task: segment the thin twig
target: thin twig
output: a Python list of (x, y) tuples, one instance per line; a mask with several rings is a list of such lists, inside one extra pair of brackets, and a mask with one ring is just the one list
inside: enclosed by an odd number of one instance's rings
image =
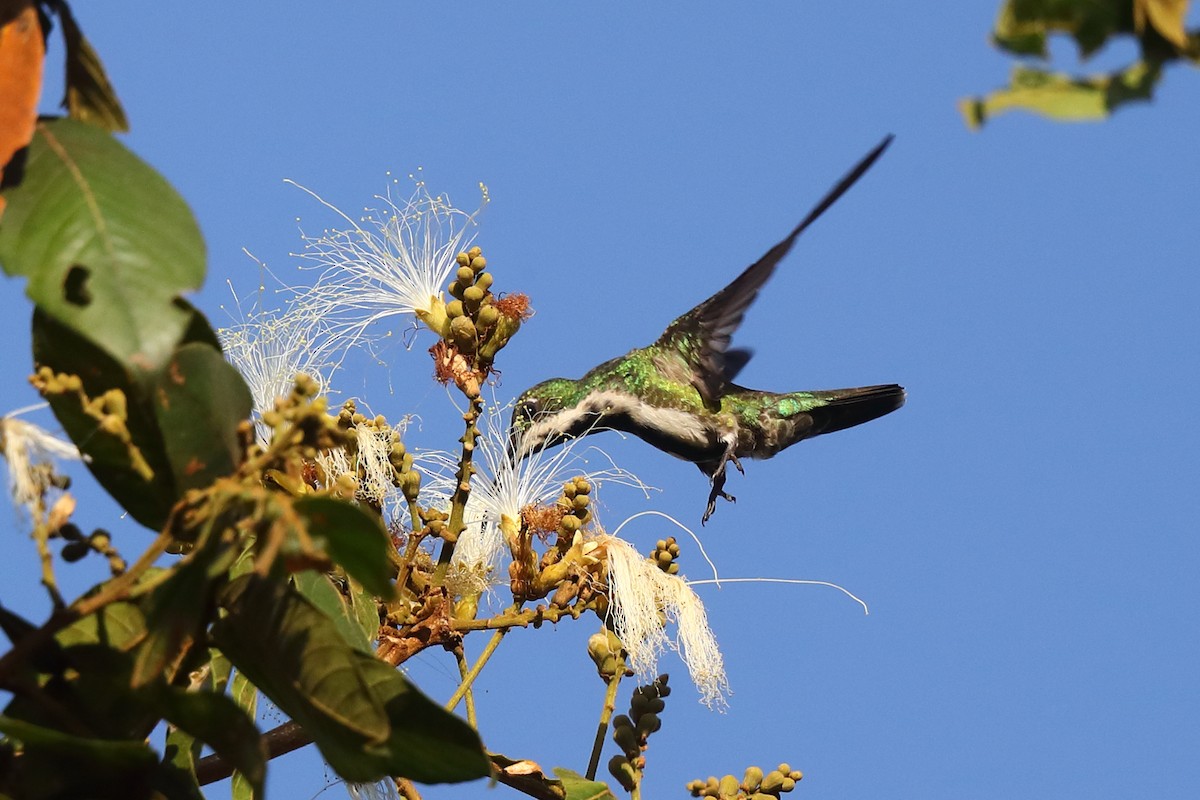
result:
[[(454, 653), (460, 674), (460, 680), (465, 681), (468, 671), (468, 667), (463, 646), (460, 644), (454, 648)], [(468, 690), (465, 695), (466, 705), (467, 721), (472, 727), (477, 728), (477, 723), (473, 691)]]
[[(618, 689), (621, 681), (624, 676), (624, 668), (616, 669), (608, 682), (601, 714), (593, 747), (586, 774), (587, 780), (595, 780), (596, 773), (615, 705)], [(619, 666), (624, 667), (623, 659)]]
[(460, 440), (462, 445), (458, 472), (456, 476), (457, 484), (452, 498), (450, 517), (447, 526), (447, 537), (442, 546), (432, 581), (434, 586), (442, 586), (459, 536), (465, 528), (464, 516), (466, 504), (470, 494), (470, 480), (474, 472), (473, 455), (480, 432), (476, 424), (482, 411), (483, 401), (477, 392), (474, 396), (469, 396), (469, 409), (462, 415), (466, 424), (465, 431)]
[(450, 699), (445, 703), (444, 708), (451, 712), (470, 689), (472, 684), (488, 661), (507, 632), (506, 628), (495, 632), (468, 673), (464, 676), (458, 689)]
[(168, 531), (163, 531), (129, 570), (105, 583), (102, 589), (94, 595), (78, 599), (73, 605), (56, 612), (39, 628), (22, 637), (0, 660), (0, 685), (6, 685), (11, 673), (24, 668), (28, 656), (47, 641), (56, 633), (79, 619), (87, 616), (112, 603), (126, 598), (137, 579), (152, 565), (174, 539)]

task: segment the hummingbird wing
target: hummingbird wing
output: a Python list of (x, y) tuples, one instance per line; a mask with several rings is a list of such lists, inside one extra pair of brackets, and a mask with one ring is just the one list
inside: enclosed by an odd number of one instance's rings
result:
[(693, 383), (707, 405), (716, 406), (726, 387), (749, 359), (749, 351), (729, 349), (732, 335), (741, 323), (746, 311), (756, 298), (759, 291), (771, 276), (777, 264), (789, 251), (800, 234), (827, 210), (867, 171), (890, 144), (893, 137), (888, 135), (834, 186), (785, 239), (777, 244), (723, 289), (671, 323), (655, 345), (681, 354), (688, 363), (695, 366)]

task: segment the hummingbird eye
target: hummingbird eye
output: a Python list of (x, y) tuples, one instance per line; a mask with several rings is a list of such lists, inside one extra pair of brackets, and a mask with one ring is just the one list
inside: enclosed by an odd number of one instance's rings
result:
[(528, 419), (532, 419), (536, 415), (539, 410), (539, 402), (537, 398), (527, 398), (522, 402), (521, 407), (522, 415)]

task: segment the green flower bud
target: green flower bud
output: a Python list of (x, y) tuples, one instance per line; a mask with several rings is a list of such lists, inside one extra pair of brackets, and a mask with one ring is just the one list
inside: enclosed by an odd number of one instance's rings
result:
[(785, 779), (784, 774), (778, 770), (771, 770), (763, 779), (760, 785), (761, 790), (770, 794), (776, 794), (781, 788)]
[(759, 787), (763, 778), (764, 774), (762, 769), (756, 766), (751, 766), (746, 769), (741, 786), (746, 792), (755, 792)]
[(499, 312), (491, 305), (483, 305), (480, 309), (477, 318), (479, 327), (484, 328), (491, 328), (499, 319)]
[(473, 260), (481, 255), (482, 251), (479, 246), (474, 246), (467, 251), (467, 255), (469, 259)]
[(462, 316), (451, 319), (450, 332), (452, 338), (461, 351), (468, 354), (474, 352), (476, 347), (477, 333), (475, 326), (469, 317)]
[(470, 268), (476, 273), (482, 272), (486, 267), (487, 263), (485, 258), (480, 255), (476, 255), (470, 262)]
[[(462, 300), (454, 300), (446, 305), (446, 315), (451, 321), (452, 319), (464, 316), (465, 312)], [(449, 325), (447, 325), (447, 333), (449, 330)]]
[(492, 273), (482, 273), (477, 276), (475, 285), (487, 291), (492, 286), (494, 279)]
[(419, 494), (421, 482), (421, 474), (415, 471), (410, 471), (402, 474), (401, 483), (401, 488), (406, 500), (414, 501)]
[(478, 306), (482, 302), (484, 294), (484, 290), (477, 286), (468, 286), (463, 292), (462, 296), (465, 304)]
[(448, 285), (447, 290), (453, 297), (460, 298), (462, 297), (463, 285), (456, 280), (454, 280)]
[(470, 258), (466, 252), (459, 252), (456, 257), (456, 262), (461, 266), (468, 266), (470, 262)]
[(719, 786), (719, 796), (723, 798), (737, 798), (739, 787), (739, 781), (733, 775), (726, 775), (720, 779)]

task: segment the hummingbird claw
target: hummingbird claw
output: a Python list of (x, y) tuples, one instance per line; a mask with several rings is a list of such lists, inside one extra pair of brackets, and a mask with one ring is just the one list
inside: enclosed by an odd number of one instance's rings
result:
[(725, 466), (728, 461), (732, 461), (741, 472), (741, 466), (736, 457), (728, 453), (725, 458), (719, 463), (710, 476), (711, 484), (711, 489), (705, 512), (701, 519), (704, 526), (715, 510), (716, 502), (718, 497), (729, 502), (736, 502), (736, 498), (724, 491), (724, 487), (726, 479)]
[[(735, 456), (731, 452), (728, 456), (728, 460), (732, 462), (739, 472), (740, 474), (745, 475), (744, 469), (736, 455)], [(733, 499), (731, 498), (725, 498), (728, 499)]]

